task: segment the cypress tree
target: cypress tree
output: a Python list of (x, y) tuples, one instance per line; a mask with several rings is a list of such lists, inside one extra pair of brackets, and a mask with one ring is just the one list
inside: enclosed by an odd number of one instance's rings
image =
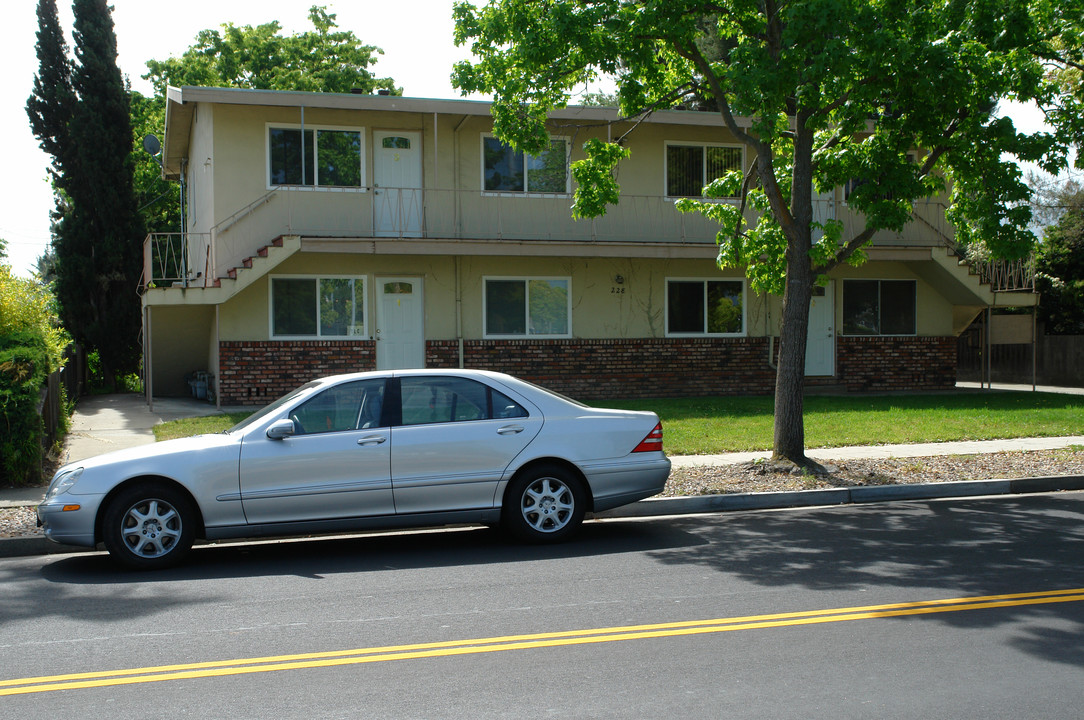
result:
[(49, 174), (55, 183), (62, 180), (69, 147), (68, 134), (74, 99), (71, 77), (71, 64), (68, 57), (68, 49), (58, 18), (55, 0), (39, 0), (37, 8), (38, 25), (36, 51), (39, 63), (39, 73), (34, 77), (33, 93), (28, 100), (26, 107), (33, 133), (39, 139), (40, 147), (53, 158)]
[(143, 234), (133, 187), (132, 146), (133, 142), (129, 110), (129, 93), (116, 62), (116, 40), (110, 8), (105, 0), (74, 0), (75, 65), (69, 64), (53, 0), (39, 0), (39, 71), (28, 109), (35, 132), (44, 148), (53, 155), (53, 170), (59, 192), (53, 243), (56, 254), (56, 292), (64, 325), (75, 339), (98, 351), (104, 380), (111, 385), (116, 373), (137, 369), (139, 356), (140, 308), (137, 289), (140, 274)]

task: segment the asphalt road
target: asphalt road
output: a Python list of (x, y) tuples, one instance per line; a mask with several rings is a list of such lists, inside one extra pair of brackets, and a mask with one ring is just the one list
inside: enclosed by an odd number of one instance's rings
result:
[(1066, 718), (1079, 716), (1084, 656), (1084, 492), (592, 522), (575, 542), (545, 549), (505, 544), (490, 530), (462, 530), (198, 548), (186, 566), (154, 574), (121, 573), (101, 553), (0, 560), (0, 716), (14, 718), (96, 717), (301, 718), (406, 717)]

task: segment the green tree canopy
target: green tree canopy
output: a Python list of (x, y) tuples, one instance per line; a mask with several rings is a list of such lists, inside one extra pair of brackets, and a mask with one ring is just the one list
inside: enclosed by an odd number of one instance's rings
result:
[(1084, 189), (1070, 181), (1058, 194), (1062, 212), (1057, 222), (1046, 229), (1044, 241), (1039, 250), (1037, 260), (1038, 275), (1037, 283), (1041, 296), (1039, 311), (1047, 332), (1051, 334), (1084, 335)]
[(147, 62), (148, 73), (142, 76), (153, 84), (156, 96), (162, 97), (167, 86), (227, 87), (318, 92), (347, 93), (356, 89), (369, 94), (380, 88), (401, 95), (391, 78), (376, 78), (368, 69), (383, 51), (374, 46), (363, 44), (352, 31), (337, 30), (336, 14), (328, 13), (325, 7), (312, 6), (308, 14), (314, 30), (283, 36), (279, 22), (274, 21), (256, 26), (223, 24), (221, 30), (207, 29), (199, 33), (194, 44), (179, 57)]
[[(958, 241), (999, 256), (1020, 257), (1032, 248), (1026, 187), (1013, 158), (1031, 160), (1052, 171), (1064, 164), (1068, 144), (1081, 138), (1081, 98), (1058, 85), (1046, 69), (1078, 63), (1084, 0), (731, 0), (714, 2), (701, 0), (495, 0), (481, 9), (462, 1), (455, 9), (457, 43), (469, 43), (477, 61), (457, 64), (452, 80), (461, 91), (493, 93), (494, 133), (507, 142), (535, 154), (547, 145), (547, 112), (565, 105), (583, 82), (604, 74), (615, 77), (622, 115), (634, 117), (670, 107), (692, 107), (720, 114), (730, 135), (752, 149), (751, 167), (713, 180), (703, 191), (709, 197), (740, 196), (740, 204), (684, 201), (681, 209), (700, 211), (721, 223), (719, 265), (744, 268), (754, 288), (784, 295), (776, 392), (775, 456), (805, 465), (802, 396), (809, 301), (815, 281), (842, 263), (862, 262), (864, 249), (879, 229), (900, 230), (910, 219), (915, 200), (948, 192)], [(614, 167), (629, 151), (616, 142), (588, 141), (587, 158), (574, 164), (576, 215), (597, 216), (618, 199)], [(815, 222), (812, 197), (856, 178), (866, 181), (848, 202), (866, 217), (865, 226), (847, 237), (840, 222)], [(1039, 102), (1059, 130), (1027, 137), (992, 112), (1001, 98)], [(751, 205), (760, 215), (747, 223), (743, 211)], [(907, 157), (918, 150), (917, 164)]]

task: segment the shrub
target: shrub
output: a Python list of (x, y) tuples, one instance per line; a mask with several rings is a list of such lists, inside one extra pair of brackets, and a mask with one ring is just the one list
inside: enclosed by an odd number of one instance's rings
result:
[(40, 481), (42, 422), (38, 409), (40, 391), (49, 371), (48, 349), (44, 338), (31, 330), (0, 336), (0, 474), (4, 483), (13, 485), (34, 484)]
[(43, 425), (38, 405), (42, 388), (50, 372), (61, 367), (64, 349), (71, 340), (59, 325), (52, 295), (48, 287), (37, 281), (14, 276), (0, 253), (0, 484), (34, 484), (40, 481)]
[(92, 395), (97, 395), (113, 393), (143, 393), (144, 387), (140, 375), (136, 373), (116, 374), (111, 381), (105, 376), (98, 351), (94, 350), (86, 354), (87, 372), (87, 384), (86, 393)]
[(37, 281), (13, 276), (10, 266), (0, 261), (0, 338), (8, 337), (15, 333), (29, 331), (41, 337), (45, 344), (49, 371), (56, 370), (61, 366), (64, 351), (71, 341), (69, 335), (60, 327), (54, 298), (48, 286)]

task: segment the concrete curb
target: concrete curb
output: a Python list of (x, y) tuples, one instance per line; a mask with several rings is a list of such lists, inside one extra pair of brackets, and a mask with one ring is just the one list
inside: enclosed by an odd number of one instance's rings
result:
[(963, 481), (925, 484), (907, 484), (838, 488), (785, 492), (742, 493), (671, 498), (650, 498), (631, 505), (591, 515), (596, 518), (646, 517), (665, 515), (790, 508), (962, 497), (1038, 493), (1071, 490), (1084, 490), (1084, 475), (1067, 475), (1004, 480)]
[[(866, 486), (783, 492), (743, 493), (686, 497), (650, 498), (626, 506), (588, 515), (588, 519), (613, 519), (793, 508), (917, 500), (1029, 494), (1062, 491), (1084, 490), (1084, 475), (1067, 475), (1001, 480), (962, 481), (939, 483)], [(93, 551), (52, 543), (41, 537), (0, 538), (0, 558)]]

